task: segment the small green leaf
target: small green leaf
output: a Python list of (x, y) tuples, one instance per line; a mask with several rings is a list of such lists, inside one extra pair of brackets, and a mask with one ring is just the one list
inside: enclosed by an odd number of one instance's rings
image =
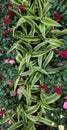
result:
[(32, 114), (36, 112), (38, 111), (36, 110), (38, 110), (40, 106), (40, 102), (35, 105), (30, 107), (26, 110), (27, 115), (28, 114)]
[(53, 53), (54, 55), (53, 51), (50, 51), (45, 60), (43, 64), (44, 68), (47, 66), (53, 57)]
[(44, 2), (43, 5), (44, 3), (43, 14), (44, 16), (47, 15), (47, 14), (50, 9), (52, 5), (51, 6), (50, 2)]
[(6, 129), (9, 130), (15, 130), (20, 127), (23, 126), (23, 121), (22, 120), (15, 123), (8, 128)]
[(49, 73), (47, 74), (54, 74), (58, 72), (64, 68), (62, 67), (56, 67), (58, 68), (53, 68), (47, 69), (45, 70)]
[(32, 83), (32, 86), (34, 86), (36, 82), (40, 79), (41, 76), (39, 72), (35, 73), (35, 74), (32, 80), (32, 81), (31, 85)]
[(42, 17), (42, 7), (41, 0), (37, 0), (39, 9), (38, 13), (39, 11), (39, 16)]
[(36, 122), (40, 119), (38, 117), (30, 115), (31, 114), (28, 114), (26, 115), (29, 120), (35, 123), (38, 123)]
[(39, 25), (40, 31), (42, 34), (43, 38), (45, 38), (45, 25), (41, 23), (41, 24)]
[(48, 104), (54, 103), (56, 101), (61, 97), (61, 94), (58, 95), (55, 93), (50, 96), (44, 99), (44, 101)]
[(39, 123), (40, 122), (49, 126), (56, 127), (58, 126), (53, 122), (50, 120), (46, 118), (40, 117), (39, 119)]
[(45, 25), (50, 26), (62, 26), (54, 20), (51, 20), (53, 19), (46, 17), (42, 17), (44, 18), (40, 21)]
[(38, 72), (48, 75), (47, 71), (46, 70), (41, 68), (37, 66), (36, 66), (32, 68), (34, 71), (34, 72)]
[(39, 56), (38, 59), (38, 63), (39, 67), (42, 67), (42, 64), (43, 56)]

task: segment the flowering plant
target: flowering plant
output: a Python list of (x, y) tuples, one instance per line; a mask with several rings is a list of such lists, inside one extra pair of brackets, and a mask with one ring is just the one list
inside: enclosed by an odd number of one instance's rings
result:
[[(11, 1), (14, 2), (16, 10), (13, 9), (14, 13), (16, 13), (18, 17), (18, 21), (16, 25), (13, 30), (13, 36), (18, 40), (11, 48), (10, 52), (15, 49), (16, 51), (16, 60), (19, 64), (19, 68), (18, 77), (15, 83), (14, 88), (14, 93), (17, 94), (18, 94), (18, 98), (19, 102), (18, 103), (15, 107), (10, 110), (10, 113), (13, 111), (14, 114), (11, 117), (11, 114), (9, 114), (7, 110), (5, 119), (5, 123), (6, 122), (10, 120), (12, 123), (12, 124), (7, 130), (15, 129), (19, 128), (24, 130), (29, 129), (36, 130), (37, 126), (41, 124), (45, 124), (51, 126), (56, 127), (56, 124), (50, 120), (48, 118), (45, 112), (46, 110), (44, 109), (51, 110), (57, 109), (52, 107), (49, 104), (53, 103), (59, 99), (62, 93), (62, 87), (56, 87), (54, 91), (54, 94), (50, 95), (49, 88), (47, 84), (43, 83), (43, 77), (46, 76), (51, 77), (48, 75), (58, 72), (63, 67), (56, 68), (52, 68), (50, 64), (54, 54), (53, 49), (54, 49), (61, 46), (62, 45), (62, 41), (60, 39), (59, 40), (57, 35), (56, 38), (53, 34), (54, 29), (59, 26), (60, 27), (61, 25), (54, 20), (48, 17), (49, 7), (50, 9), (50, 4), (47, 2), (38, 0), (33, 2), (31, 1), (26, 5), (21, 1), (17, 2), (14, 0)], [(22, 76), (23, 80), (21, 82), (20, 79)], [(47, 6), (49, 6), (48, 10), (46, 11)], [(2, 124), (4, 123), (2, 120), (0, 124)], [(58, 93), (58, 88), (60, 91), (60, 93)], [(11, 85), (11, 82), (8, 83)], [(9, 62), (9, 61), (10, 60), (6, 61)], [(60, 33), (61, 35), (61, 30)], [(20, 11), (20, 15), (19, 13)]]
[[(5, 1), (7, 2), (3, 1), (0, 1), (0, 110), (5, 110), (5, 113), (7, 109), (8, 111), (9, 107), (10, 107), (14, 104), (12, 103), (16, 103), (17, 99), (16, 101), (17, 98), (15, 98), (11, 97), (11, 94), (13, 94), (13, 85), (16, 79), (17, 75), (17, 70), (18, 72), (17, 65), (14, 52), (12, 52), (12, 54), (7, 55), (7, 52), (12, 45), (13, 45), (14, 39), (12, 35), (12, 25), (13, 27), (16, 21), (16, 17), (17, 18), (15, 14), (14, 13), (14, 17), (10, 17), (9, 19), (8, 13), (11, 9), (12, 10), (13, 7), (11, 6), (9, 7), (8, 5), (10, 4), (9, 0)], [(1, 113), (0, 116), (1, 118)], [(10, 18), (10, 22), (9, 20)], [(12, 2), (11, 3), (12, 5)], [(5, 26), (6, 25), (8, 26)]]
[[(53, 95), (51, 91), (50, 93), (50, 88), (45, 81), (47, 76), (50, 80), (50, 75), (54, 74), (63, 68), (61, 67), (55, 68), (55, 67), (51, 65), (52, 59), (53, 61), (54, 52), (56, 48), (61, 46), (62, 45), (62, 41), (58, 39), (58, 36), (66, 32), (66, 30), (61, 31), (59, 30), (56, 31), (56, 27), (62, 27), (57, 22), (53, 20), (48, 17), (48, 12), (51, 5), (50, 3), (38, 0), (37, 2), (35, 1), (25, 1), (28, 3), (26, 4), (20, 0), (17, 3), (16, 0), (12, 0), (13, 3), (9, 2), (7, 6), (13, 8), (13, 5), (16, 9), (17, 10), (14, 9), (10, 12), (9, 10), (8, 14), (8, 18), (6, 17), (7, 19), (3, 21), (6, 28), (7, 27), (11, 25), (11, 20), (15, 13), (17, 16), (18, 21), (13, 30), (13, 35), (17, 40), (17, 41), (12, 47), (10, 51), (14, 50), (15, 48), (17, 54), (15, 58), (10, 59), (8, 58), (4, 60), (4, 64), (7, 65), (15, 65), (16, 61), (19, 65), (19, 70), (17, 78), (15, 85), (11, 81), (7, 80), (7, 85), (12, 86), (14, 85), (14, 92), (10, 94), (12, 98), (13, 97), (18, 97), (16, 104), (8, 111), (0, 110), (1, 115), (5, 114), (5, 118), (0, 122), (0, 126), (1, 125), (6, 122), (11, 126), (6, 129), (10, 130), (17, 129), (21, 129), (26, 130), (26, 129), (30, 130), (34, 130), (39, 129), (38, 125), (44, 124), (55, 127), (57, 126), (55, 123), (48, 119), (48, 115), (46, 111), (46, 109), (50, 111), (50, 110), (54, 110), (55, 111), (57, 109), (52, 107), (54, 104), (51, 107), (50, 105), (58, 100), (63, 92), (63, 88), (60, 84), (55, 87), (53, 91)], [(9, 32), (10, 29), (9, 29), (3, 33), (4, 36), (8, 36)], [(1, 73), (0, 77), (3, 79), (4, 77)], [(66, 108), (66, 102), (62, 107)], [(2, 49), (0, 52), (2, 55)]]

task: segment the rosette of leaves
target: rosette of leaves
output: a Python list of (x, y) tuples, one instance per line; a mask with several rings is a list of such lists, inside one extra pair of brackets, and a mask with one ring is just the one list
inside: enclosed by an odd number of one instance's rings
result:
[[(52, 68), (49, 63), (50, 63), (54, 55), (53, 50), (54, 49), (61, 46), (63, 42), (59, 39), (58, 38), (58, 32), (56, 37), (52, 32), (52, 30), (56, 29), (56, 27), (61, 27), (61, 25), (55, 21), (50, 18), (47, 17), (51, 4), (42, 0), (42, 1), (38, 0), (33, 1), (30, 1), (28, 6), (25, 7), (25, 11), (24, 15), (21, 14), (19, 15), (17, 10), (14, 10), (15, 13), (19, 16), (20, 16), (19, 20), (18, 20), (16, 25), (13, 30), (13, 35), (17, 40), (12, 47), (9, 52), (10, 52), (15, 49), (17, 54), (16, 57), (16, 59), (19, 64), (18, 78), (14, 86), (14, 91), (16, 91), (19, 87), (22, 91), (22, 93), (18, 95), (19, 103), (13, 107), (10, 111), (13, 111), (13, 115), (9, 114), (9, 112), (6, 112), (6, 116), (0, 123), (0, 125), (10, 120), (11, 120), (12, 124), (11, 126), (6, 129), (9, 130), (13, 130), (17, 129), (24, 130), (36, 130), (36, 127), (41, 124), (45, 124), (54, 127), (58, 126), (46, 116), (45, 115), (45, 109), (50, 110), (52, 110), (57, 109), (50, 106), (50, 105), (59, 99), (61, 95), (51, 94), (53, 95), (48, 94), (42, 89), (39, 88), (39, 85), (43, 83), (42, 82), (43, 75), (49, 76), (50, 78), (50, 74), (53, 74), (59, 71), (62, 67), (56, 68)], [(11, 1), (15, 3), (15, 7), (16, 6), (23, 3), (22, 2), (21, 0), (15, 1), (13, 0)], [(21, 76), (24, 78), (23, 81), (19, 82), (21, 81), (19, 80)], [(62, 31), (60, 31), (59, 34), (60, 35)]]

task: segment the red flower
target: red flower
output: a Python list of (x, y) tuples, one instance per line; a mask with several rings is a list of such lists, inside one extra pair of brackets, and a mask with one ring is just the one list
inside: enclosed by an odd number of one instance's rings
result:
[(60, 21), (61, 20), (61, 16), (60, 13), (55, 13), (54, 17), (56, 21)]
[(8, 2), (8, 7), (12, 7), (14, 5), (10, 2)]
[(4, 116), (3, 115), (5, 114), (5, 110), (1, 110), (0, 108), (0, 115)]
[(67, 50), (63, 51), (61, 51), (59, 56), (61, 57), (59, 58), (64, 58), (62, 59), (67, 58)]
[(25, 8), (24, 5), (19, 5), (18, 7), (21, 13), (24, 13), (25, 12)]
[(58, 94), (62, 94), (62, 90), (63, 90), (61, 86), (59, 85), (54, 88), (54, 92)]
[(9, 30), (4, 30), (3, 35), (6, 36), (9, 34)]
[(6, 26), (10, 24), (10, 19), (6, 17), (4, 20), (4, 25)]
[(42, 85), (40, 84), (39, 86), (40, 88), (45, 90), (45, 92), (48, 92), (49, 91), (49, 87), (46, 85)]
[(0, 79), (3, 79), (4, 77), (4, 75), (2, 74), (0, 74)]
[(0, 13), (2, 11), (2, 7), (0, 5)]
[(14, 12), (11, 10), (8, 11), (8, 15), (11, 19), (14, 15)]
[(0, 50), (0, 54), (2, 54), (2, 52), (4, 51)]
[(57, 49), (55, 48), (56, 49), (52, 49), (54, 53), (57, 53)]

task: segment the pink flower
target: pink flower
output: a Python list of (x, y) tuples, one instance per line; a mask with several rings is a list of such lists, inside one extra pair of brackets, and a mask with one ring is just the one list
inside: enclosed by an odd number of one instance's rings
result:
[(4, 53), (2, 52), (4, 51), (0, 50), (0, 54)]
[(5, 110), (0, 109), (0, 114), (2, 117), (5, 113)]
[(11, 125), (12, 123), (12, 121), (10, 121), (9, 120), (8, 125)]
[(3, 35), (6, 36), (9, 34), (9, 30), (4, 30)]
[(55, 13), (54, 18), (56, 21), (60, 21), (61, 20), (61, 16), (60, 13)]
[(54, 88), (54, 92), (58, 94), (62, 94), (62, 90), (63, 90), (61, 86), (59, 85)]
[(23, 77), (19, 77), (21, 78), (19, 79), (23, 81), (25, 79)]
[(2, 11), (2, 7), (0, 5), (0, 13)]
[(22, 89), (20, 88), (17, 89), (17, 94), (22, 94)]
[(49, 89), (48, 85), (44, 85), (40, 84), (39, 86), (40, 88), (45, 90), (46, 93), (47, 91), (48, 93)]
[(13, 84), (13, 82), (7, 80), (7, 82), (6, 80), (7, 85), (12, 86)]
[(5, 64), (9, 63), (9, 59), (5, 59), (4, 61), (4, 65)]
[(13, 3), (9, 2), (8, 3), (8, 7), (12, 7), (13, 5)]
[(63, 107), (63, 108), (67, 110), (67, 102), (64, 102)]
[(63, 98), (67, 100), (67, 96), (66, 96)]
[(25, 8), (24, 5), (19, 5), (18, 7), (20, 12), (23, 13), (25, 12)]
[(7, 26), (10, 24), (10, 20), (7, 16), (4, 20), (4, 25)]
[(63, 50), (65, 51), (61, 51), (59, 56), (61, 57), (59, 58), (64, 58), (62, 59), (67, 58), (67, 50)]
[(10, 94), (10, 96), (14, 96), (12, 97), (16, 96), (17, 92), (13, 92), (15, 93)]
[(14, 15), (14, 12), (11, 10), (8, 11), (8, 15), (11, 19)]
[(16, 63), (15, 59), (11, 59), (10, 61), (9, 59), (9, 63), (13, 65), (13, 64), (17, 64)]

